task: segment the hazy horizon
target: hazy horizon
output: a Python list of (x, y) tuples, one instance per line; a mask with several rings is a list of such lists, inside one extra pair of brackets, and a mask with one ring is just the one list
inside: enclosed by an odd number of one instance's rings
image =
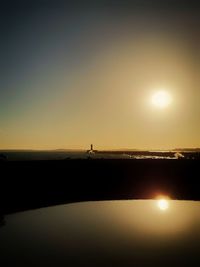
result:
[[(100, 148), (94, 148), (94, 150), (99, 151), (134, 151), (132, 152), (137, 151), (149, 151), (153, 152), (160, 151), (160, 152), (165, 151), (173, 151), (171, 152), (178, 150), (183, 151), (187, 151), (192, 150), (190, 151), (200, 150), (200, 147), (182, 147), (184, 148), (179, 148), (161, 149), (153, 149), (155, 148), (150, 149), (146, 149), (128, 148), (108, 148), (104, 149)], [(62, 151), (82, 151), (84, 152), (89, 150), (91, 148), (89, 147), (85, 148), (58, 148), (50, 149), (52, 148), (46, 149), (31, 149), (27, 148), (21, 149), (20, 148), (0, 149), (1, 152), (6, 151), (31, 151), (29, 152), (34, 151), (43, 151), (45, 152)]]

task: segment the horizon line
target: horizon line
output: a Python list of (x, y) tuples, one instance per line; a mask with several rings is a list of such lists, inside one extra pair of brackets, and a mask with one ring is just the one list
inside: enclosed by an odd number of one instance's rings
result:
[[(181, 148), (175, 148), (165, 149), (159, 148), (161, 149), (147, 149), (129, 148), (114, 148), (98, 149), (94, 149), (94, 151), (142, 151), (158, 152), (165, 151), (175, 151), (182, 150), (189, 151), (200, 150), (200, 147), (179, 147)], [(0, 147), (0, 151), (36, 151), (57, 151), (87, 151), (90, 149), (86, 148), (63, 148), (45, 149), (33, 149), (25, 148), (19, 149), (21, 148), (17, 148), (1, 149)]]

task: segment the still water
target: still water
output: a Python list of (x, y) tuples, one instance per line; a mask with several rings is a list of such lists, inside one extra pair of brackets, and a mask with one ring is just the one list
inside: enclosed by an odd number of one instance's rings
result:
[(0, 228), (0, 246), (2, 266), (124, 266), (200, 266), (200, 202), (170, 200), (166, 203), (155, 200), (124, 200), (122, 201), (110, 201), (86, 202), (62, 205), (30, 211), (13, 214), (5, 217), (5, 225)]

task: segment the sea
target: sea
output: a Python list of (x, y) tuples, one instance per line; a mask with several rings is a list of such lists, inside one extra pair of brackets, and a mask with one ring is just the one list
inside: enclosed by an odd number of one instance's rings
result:
[(71, 151), (65, 150), (42, 151), (30, 150), (0, 150), (0, 158), (5, 159), (9, 161), (19, 161), (42, 160), (56, 160), (79, 159), (139, 159), (177, 159), (179, 155), (175, 153), (167, 152), (162, 153), (150, 152), (143, 152), (145, 153), (134, 151), (136, 152), (130, 151), (100, 151), (96, 152), (83, 150), (75, 150)]

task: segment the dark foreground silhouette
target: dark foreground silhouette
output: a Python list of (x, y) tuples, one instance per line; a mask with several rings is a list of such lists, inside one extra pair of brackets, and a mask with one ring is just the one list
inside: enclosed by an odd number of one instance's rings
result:
[(172, 199), (200, 200), (200, 190), (199, 186), (200, 172), (200, 160), (150, 160), (116, 159), (80, 159), (72, 160), (51, 161), (4, 161), (0, 162), (0, 168), (1, 172), (0, 177), (0, 195), (1, 207), (0, 214), (12, 213), (18, 211), (31, 209), (64, 203), (92, 200), (131, 199), (140, 199), (153, 198), (160, 194), (169, 195)]

